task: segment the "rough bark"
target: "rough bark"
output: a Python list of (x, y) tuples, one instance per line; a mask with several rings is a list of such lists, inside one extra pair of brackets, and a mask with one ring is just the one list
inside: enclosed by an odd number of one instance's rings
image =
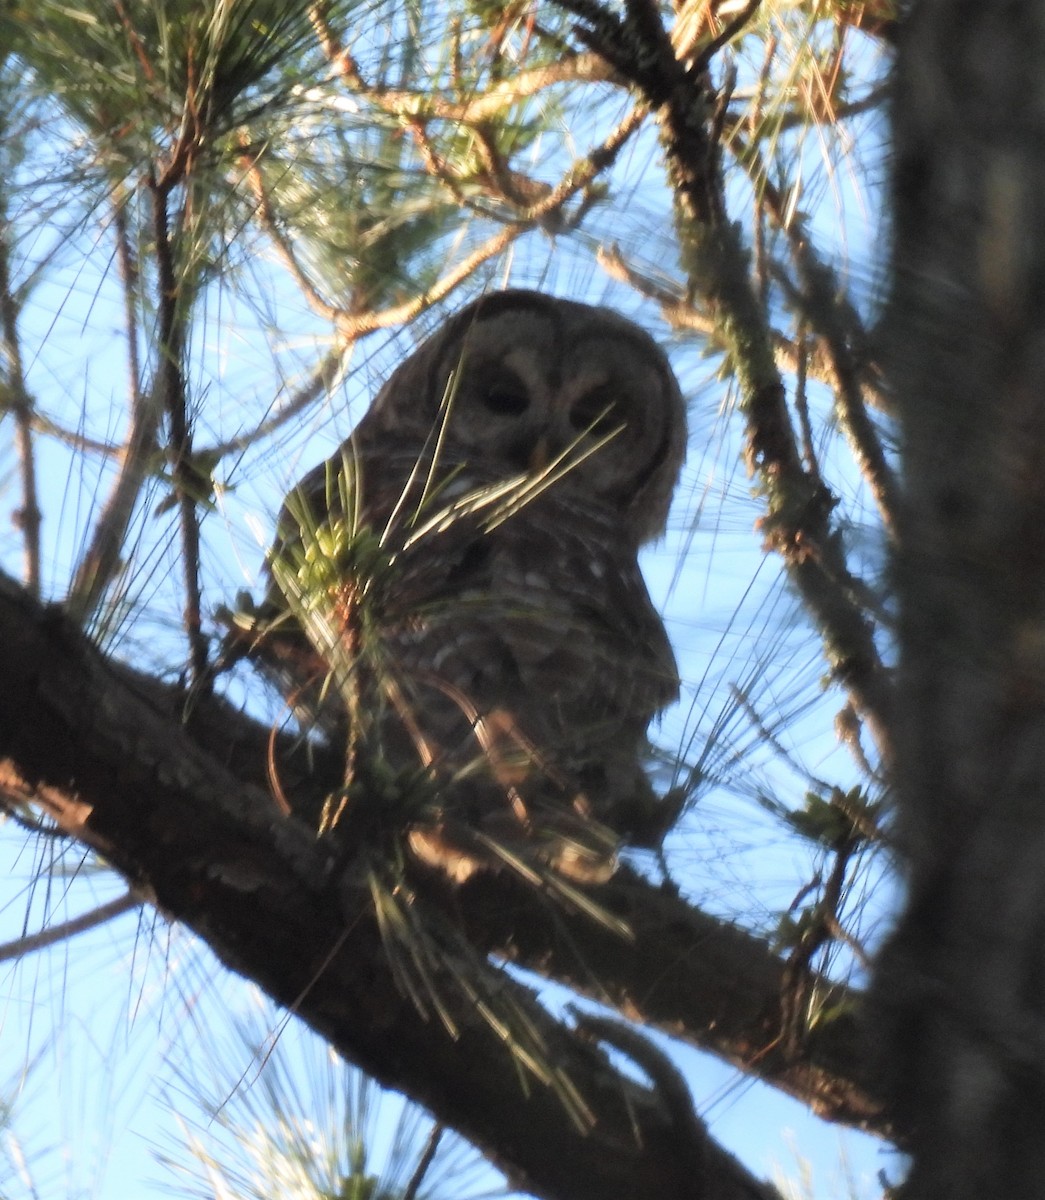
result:
[[(516, 1183), (545, 1196), (754, 1196), (761, 1188), (708, 1138), (697, 1118), (614, 1071), (595, 1044), (547, 1016), (523, 987), (505, 977), (499, 984), (534, 1022), (553, 1062), (577, 1089), (593, 1114), (588, 1130), (571, 1125), (560, 1097), (533, 1080), (524, 1094), (516, 1065), (487, 1025), (462, 1005), (455, 1015), (462, 1032), (454, 1041), (435, 1020), (426, 1022), (396, 987), (366, 895), (306, 826), (285, 817), (261, 784), (266, 730), (217, 704), (188, 731), (171, 712), (170, 693), (155, 682), (107, 662), (64, 620), (0, 577), (0, 642), (5, 648), (5, 684), (0, 700), (0, 792), (34, 797), (66, 830), (100, 852), (167, 915), (192, 927), (230, 968), (253, 979), (379, 1081), (409, 1094), (482, 1146)], [(645, 1018), (756, 1067), (827, 1114), (868, 1126), (881, 1118), (874, 1098), (862, 1088), (852, 1023), (845, 1019), (819, 1036), (814, 1054), (802, 1062), (784, 1061), (768, 1045), (783, 985), (783, 966), (757, 938), (719, 923), (627, 872), (599, 891), (599, 901), (633, 923), (634, 942), (599, 932), (590, 919), (564, 914), (550, 921), (544, 908), (492, 880), (454, 897), (454, 908), (475, 943), (591, 993), (600, 983), (626, 1016)]]
[(1045, 636), (1045, 35), (1045, 8), (1029, 1), (985, 5), (963, 0), (922, 0), (904, 30), (895, 103), (895, 283), (887, 334), (903, 442), (905, 502), (896, 579), (902, 606), (898, 790), (899, 822), (909, 866), (909, 906), (879, 966), (878, 988), (888, 1022), (891, 1091), (914, 1165), (903, 1194), (911, 1200), (1040, 1196), (1045, 1190)]

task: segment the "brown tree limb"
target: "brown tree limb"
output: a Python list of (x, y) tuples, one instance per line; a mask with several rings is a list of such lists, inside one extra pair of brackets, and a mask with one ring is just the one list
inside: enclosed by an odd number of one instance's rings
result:
[[(215, 699), (203, 697), (187, 727), (180, 720), (185, 701), (167, 687), (103, 660), (49, 611), (36, 605), (0, 576), (0, 641), (9, 648), (8, 685), (0, 699), (0, 778), (18, 776), (21, 801), (31, 780), (35, 802), (121, 869), (135, 888), (152, 893), (163, 910), (194, 927), (234, 969), (251, 975), (378, 1077), (404, 1088), (450, 1119), (435, 1103), (422, 1061), (409, 1083), (369, 1045), (366, 1028), (330, 1031), (311, 978), (344, 929), (343, 893), (332, 880), (329, 854), (305, 825), (282, 817), (266, 789), (267, 730)], [(632, 928), (634, 940), (626, 940), (582, 916), (549, 906), (529, 890), (487, 875), (444, 898), (445, 905), (477, 949), (540, 973), (600, 1002), (714, 1052), (804, 1101), (826, 1118), (882, 1133), (887, 1129), (864, 1066), (858, 1023), (859, 997), (810, 975), (808, 981), (840, 1015), (806, 1031), (800, 1055), (788, 1055), (779, 1037), (787, 967), (761, 939), (704, 913), (624, 867), (613, 880), (592, 892), (597, 903)], [(382, 977), (383, 954), (371, 933), (350, 933), (360, 980)], [(281, 743), (281, 776), (289, 792), (324, 791), (322, 781), (308, 780)], [(367, 922), (358, 896), (352, 902), (353, 921)], [(312, 904), (324, 909), (311, 928), (304, 919)], [(468, 1120), (469, 1137), (490, 1140)]]
[(860, 582), (851, 575), (841, 535), (830, 519), (836, 497), (804, 468), (763, 307), (751, 282), (748, 256), (736, 224), (729, 220), (716, 133), (714, 97), (707, 75), (678, 62), (657, 7), (647, 0), (630, 0), (624, 18), (594, 0), (557, 0), (560, 6), (580, 19), (574, 31), (580, 40), (603, 55), (644, 97), (659, 124), (669, 180), (676, 199), (675, 212), (682, 264), (693, 289), (727, 349), (747, 424), (747, 462), (760, 481), (768, 512), (760, 523), (766, 547), (780, 554), (790, 580), (815, 621), (830, 669), (867, 725), (884, 760), (891, 759), (892, 680), (880, 656), (870, 618), (859, 600)]
[(671, 1200), (758, 1200), (772, 1194), (711, 1140), (694, 1114), (693, 1128), (700, 1131), (703, 1179), (692, 1179), (693, 1147), (680, 1154), (674, 1142), (679, 1120), (658, 1093), (621, 1075), (599, 1049), (546, 1013), (524, 987), (501, 973), (498, 987), (526, 1014), (556, 1071), (580, 1097), (585, 1121), (572, 1123), (557, 1092), (533, 1079), (521, 1079), (517, 1063), (495, 1030), (459, 993), (453, 1002), (456, 1039), (435, 1021), (425, 1021), (397, 986), (365, 888), (305, 824), (283, 817), (268, 795), (198, 746), (173, 717), (154, 706), (156, 684), (113, 668), (58, 611), (42, 607), (0, 577), (0, 640), (5, 646), (6, 687), (0, 693), (0, 788), (7, 779), (33, 788), (35, 799), (63, 829), (100, 853), (163, 912), (197, 931), (229, 968), (251, 978), (381, 1084), (404, 1092), (482, 1147), (518, 1187), (560, 1200), (617, 1200), (621, 1195), (656, 1196)]

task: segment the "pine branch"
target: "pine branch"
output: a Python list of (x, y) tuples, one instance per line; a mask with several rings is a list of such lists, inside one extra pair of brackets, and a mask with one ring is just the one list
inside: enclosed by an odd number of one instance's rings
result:
[(859, 600), (860, 582), (851, 576), (841, 535), (830, 520), (837, 499), (803, 466), (763, 307), (752, 285), (748, 256), (737, 225), (729, 220), (716, 133), (722, 133), (707, 75), (679, 63), (658, 12), (643, 0), (633, 0), (624, 19), (592, 0), (555, 0), (561, 7), (581, 18), (575, 33), (585, 44), (599, 52), (645, 97), (660, 127), (669, 180), (676, 198), (676, 220), (682, 265), (693, 290), (725, 345), (736, 379), (747, 424), (747, 463), (760, 480), (768, 512), (759, 524), (766, 548), (781, 554), (790, 579), (816, 622), (831, 670), (868, 725), (884, 759), (891, 758), (892, 683), (875, 643), (873, 626)]
[[(272, 739), (271, 732), (216, 699), (200, 696), (186, 727), (184, 694), (103, 660), (84, 640), (0, 576), (0, 636), (10, 648), (9, 685), (0, 696), (0, 786), (18, 779), (20, 803), (31, 797), (74, 835), (93, 845), (170, 915), (187, 921), (226, 957), (245, 940), (259, 956), (249, 969), (233, 955), (231, 965), (260, 979), (307, 959), (294, 983), (288, 976), (274, 992), (309, 1018), (314, 1004), (308, 984), (344, 924), (343, 893), (330, 881), (331, 859), (307, 825), (285, 818), (268, 792), (267, 767), (271, 743), (287, 791), (302, 805), (319, 803), (340, 777), (341, 761), (305, 769), (290, 737)], [(705, 914), (623, 867), (609, 882), (589, 891), (596, 904), (633, 930), (632, 941), (498, 877), (480, 874), (473, 884), (445, 894), (448, 915), (481, 952), (506, 958), (714, 1052), (808, 1103), (826, 1118), (881, 1132), (888, 1132), (862, 1058), (858, 996), (814, 976), (810, 982), (840, 1015), (806, 1031), (798, 1057), (788, 1057), (779, 1035), (787, 966), (761, 939)], [(324, 916), (313, 911), (317, 886), (324, 890)], [(352, 914), (369, 907), (353, 891)], [(267, 904), (268, 924), (259, 920), (257, 904)], [(365, 953), (381, 957), (379, 936)], [(354, 1034), (366, 1045), (366, 1022)], [(418, 1077), (414, 1091), (435, 1085)], [(388, 1062), (376, 1072), (387, 1079)]]
[(163, 415), (163, 402), (155, 384), (143, 393), (137, 345), (138, 339), (136, 294), (138, 270), (126, 220), (123, 196), (118, 188), (113, 195), (116, 250), (124, 301), (124, 315), (128, 356), (130, 422), (125, 444), (114, 451), (120, 462), (118, 474), (94, 527), (90, 542), (75, 568), (65, 605), (73, 620), (85, 626), (98, 610), (106, 591), (119, 571), (127, 534), (134, 509), (158, 449), (159, 430)]
[(5, 236), (4, 223), (0, 218), (0, 351), (6, 368), (0, 378), (0, 416), (5, 409), (13, 412), (16, 426), (15, 440), (21, 475), (21, 504), (15, 516), (23, 538), (24, 580), (32, 595), (39, 596), (41, 583), (40, 534), (42, 514), (38, 503), (33, 428), (33, 403), (26, 386), (17, 325), (18, 309), (10, 275), (9, 250)]
[(189, 305), (185, 290), (179, 285), (174, 268), (174, 245), (170, 236), (168, 202), (170, 190), (181, 178), (173, 169), (181, 156), (176, 153), (162, 179), (150, 178), (157, 273), (159, 326), (157, 384), (169, 422), (168, 453), (179, 518), (182, 546), (181, 558), (185, 598), (183, 621), (188, 641), (191, 679), (200, 683), (207, 675), (208, 643), (202, 631), (200, 569), (200, 537), (197, 499), (203, 483), (194, 466), (191, 427), (188, 414), (183, 366)]
[(126, 894), (67, 921), (46, 928), (37, 933), (0, 945), (0, 962), (11, 961), (56, 944), (103, 924), (126, 912), (141, 907), (142, 899), (129, 890)]
[(515, 1061), (490, 1025), (465, 1004), (453, 1012), (459, 1036), (452, 1038), (436, 1023), (426, 1023), (396, 985), (366, 891), (305, 825), (283, 818), (271, 798), (195, 745), (178, 722), (155, 707), (156, 685), (106, 664), (75, 627), (0, 580), (0, 638), (12, 649), (6, 660), (7, 686), (0, 695), (0, 785), (12, 778), (32, 785), (38, 802), (65, 830), (98, 852), (169, 915), (197, 931), (230, 969), (248, 976), (384, 1086), (403, 1091), (483, 1148), (517, 1186), (556, 1200), (617, 1200), (622, 1195), (743, 1200), (767, 1195), (763, 1187), (709, 1138), (703, 1146), (704, 1186), (691, 1178), (692, 1151), (680, 1154), (671, 1142), (676, 1120), (655, 1095), (616, 1071), (596, 1047), (542, 1010), (528, 990), (502, 973), (497, 986), (525, 1013), (552, 1061), (591, 1111), (591, 1124), (583, 1132), (570, 1122), (555, 1090), (520, 1079)]
[(310, 9), (314, 28), (332, 72), (353, 94), (363, 97), (389, 115), (421, 122), (436, 119), (475, 126), (501, 115), (515, 103), (557, 85), (612, 80), (613, 73), (604, 58), (598, 54), (564, 52), (559, 62), (514, 73), (510, 79), (496, 84), (466, 101), (453, 101), (427, 90), (417, 92), (374, 84), (364, 78), (355, 59), (326, 19), (324, 4), (316, 3)]
[[(686, 297), (681, 287), (653, 278), (625, 259), (618, 246), (600, 246), (595, 256), (598, 264), (612, 279), (626, 284), (657, 304), (665, 321), (678, 332), (693, 334), (705, 340), (716, 350), (725, 350), (718, 325), (690, 299)], [(788, 338), (779, 329), (771, 328), (775, 364), (781, 373), (798, 374), (801, 370), (807, 378), (826, 383), (834, 381), (831, 366), (822, 348), (810, 348), (800, 339)]]

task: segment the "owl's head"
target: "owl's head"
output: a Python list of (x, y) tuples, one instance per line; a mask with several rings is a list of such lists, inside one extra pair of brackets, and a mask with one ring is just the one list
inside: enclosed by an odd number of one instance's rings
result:
[(635, 324), (609, 310), (519, 289), (487, 295), (458, 312), (395, 371), (363, 420), (368, 432), (381, 431), (424, 440), (443, 418), (445, 399), (451, 397), (443, 441), (456, 460), (473, 462), (499, 477), (540, 470), (562, 458), (570, 466), (555, 486), (611, 507), (619, 514), (622, 530), (638, 544), (662, 533), (685, 450), (685, 405), (669, 363), (652, 338)]

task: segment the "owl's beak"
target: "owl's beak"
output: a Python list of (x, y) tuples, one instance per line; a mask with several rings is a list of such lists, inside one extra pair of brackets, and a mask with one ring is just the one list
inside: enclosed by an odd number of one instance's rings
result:
[(534, 474), (539, 474), (546, 468), (551, 460), (551, 452), (550, 439), (547, 432), (543, 432), (537, 438), (531, 450), (528, 463), (529, 471)]

